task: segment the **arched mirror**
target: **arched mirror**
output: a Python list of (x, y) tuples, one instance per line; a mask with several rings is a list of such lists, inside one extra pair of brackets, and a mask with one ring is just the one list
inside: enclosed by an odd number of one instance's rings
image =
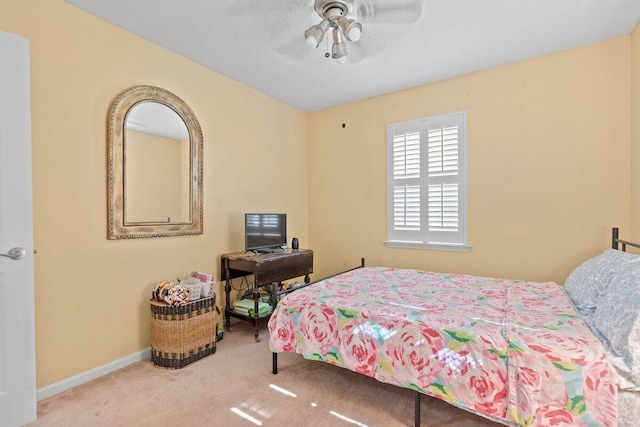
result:
[(109, 209), (108, 239), (117, 239), (202, 234), (202, 135), (200, 126), (194, 114), (187, 104), (174, 94), (158, 87), (148, 86), (136, 86), (121, 93), (113, 103), (109, 118), (109, 185), (108, 189)]

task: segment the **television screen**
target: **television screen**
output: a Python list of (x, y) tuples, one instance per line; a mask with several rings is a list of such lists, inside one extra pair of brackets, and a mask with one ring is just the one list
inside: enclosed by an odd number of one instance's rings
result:
[(271, 249), (286, 245), (287, 240), (286, 229), (286, 214), (247, 213), (245, 216), (245, 251)]

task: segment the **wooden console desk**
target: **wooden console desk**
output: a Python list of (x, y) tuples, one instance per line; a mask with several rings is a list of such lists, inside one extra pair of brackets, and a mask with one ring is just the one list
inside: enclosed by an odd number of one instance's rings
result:
[[(225, 254), (221, 256), (221, 266), (222, 278), (225, 282), (225, 313), (226, 329), (229, 330), (231, 317), (254, 321), (256, 342), (258, 339), (258, 322), (260, 318), (258, 314), (259, 288), (269, 286), (272, 297), (272, 307), (277, 303), (278, 289), (275, 285), (283, 281), (297, 277), (304, 276), (305, 284), (310, 282), (309, 276), (313, 271), (313, 251), (306, 249), (293, 250), (288, 249), (271, 253), (264, 253), (242, 252)], [(231, 279), (241, 277), (254, 274), (254, 280), (250, 285), (254, 302), (254, 316), (248, 316), (233, 310), (230, 299), (231, 289)]]

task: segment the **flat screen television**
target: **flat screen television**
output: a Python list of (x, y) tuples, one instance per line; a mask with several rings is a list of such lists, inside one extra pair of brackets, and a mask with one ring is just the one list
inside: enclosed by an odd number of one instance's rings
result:
[(286, 214), (256, 213), (245, 213), (245, 251), (268, 251), (286, 245), (287, 241), (286, 226)]

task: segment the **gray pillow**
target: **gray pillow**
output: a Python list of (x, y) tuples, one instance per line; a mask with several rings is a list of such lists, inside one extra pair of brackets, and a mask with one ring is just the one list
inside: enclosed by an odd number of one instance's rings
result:
[(586, 320), (593, 331), (601, 340), (608, 354), (624, 364), (615, 363), (622, 371), (621, 373), (636, 385), (640, 385), (640, 263), (629, 263), (625, 269), (619, 271), (612, 276), (605, 295), (600, 299), (593, 315)]
[(628, 269), (631, 264), (640, 264), (640, 256), (612, 249), (608, 249), (601, 254), (584, 262), (574, 270), (568, 277), (565, 283), (565, 290), (571, 300), (578, 311), (582, 314), (586, 316), (592, 315), (596, 309), (601, 298), (605, 296), (611, 280), (615, 273)]

